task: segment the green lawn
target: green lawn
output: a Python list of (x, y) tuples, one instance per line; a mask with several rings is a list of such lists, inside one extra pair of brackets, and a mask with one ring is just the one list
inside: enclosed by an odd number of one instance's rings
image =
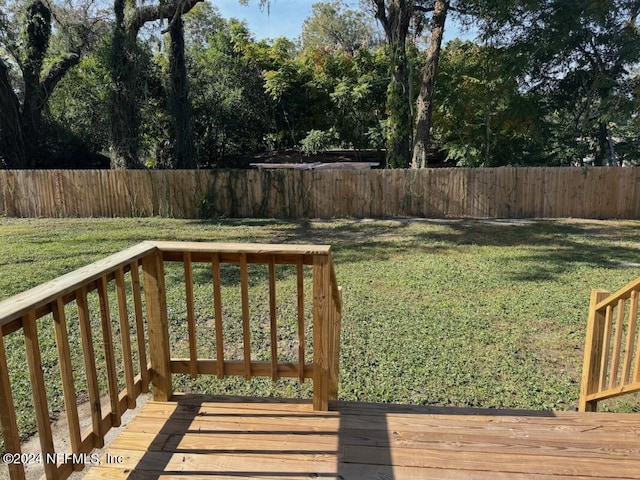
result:
[[(310, 221), (247, 220), (191, 221), (164, 219), (49, 219), (29, 220), (0, 218), (0, 300), (146, 239), (303, 243), (327, 243), (333, 245), (338, 280), (344, 289), (340, 399), (347, 400), (503, 408), (566, 409), (577, 406), (589, 296), (592, 287), (614, 291), (640, 275), (640, 222), (564, 220), (552, 221), (368, 221), (364, 220)], [(310, 384), (299, 386), (294, 382), (232, 379), (221, 382), (208, 376), (195, 381), (177, 377), (178, 388), (227, 393), (296, 396), (310, 396)], [(174, 327), (172, 345), (184, 345), (184, 306), (179, 293), (169, 293), (169, 306)], [(640, 411), (637, 395), (600, 404), (603, 410)], [(209, 321), (210, 285), (196, 290), (196, 305), (203, 323)], [(292, 276), (285, 270), (281, 272), (282, 296), (292, 289)], [(284, 307), (283, 329), (294, 328), (294, 310)], [(179, 272), (168, 269), (168, 286), (180, 283)], [(227, 317), (241, 307), (228, 305)], [(206, 279), (206, 269), (194, 276)], [(20, 390), (24, 382), (18, 381), (14, 388)], [(20, 421), (27, 430), (28, 418)], [(235, 276), (233, 268), (224, 275)]]

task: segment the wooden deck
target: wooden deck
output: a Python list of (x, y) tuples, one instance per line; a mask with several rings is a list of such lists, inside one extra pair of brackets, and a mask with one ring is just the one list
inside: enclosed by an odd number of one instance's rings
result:
[(640, 414), (624, 414), (466, 409), (332, 402), (330, 412), (313, 412), (311, 402), (184, 395), (175, 397), (172, 402), (148, 402), (111, 446), (108, 453), (113, 457), (120, 456), (123, 462), (91, 467), (85, 476), (85, 480), (108, 479), (231, 479), (246, 478), (269, 479), (525, 479), (577, 479), (640, 478)]

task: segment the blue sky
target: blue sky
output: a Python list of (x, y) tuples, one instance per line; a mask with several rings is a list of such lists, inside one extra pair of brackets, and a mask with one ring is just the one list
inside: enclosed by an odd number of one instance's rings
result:
[[(257, 39), (272, 38), (283, 36), (293, 39), (297, 38), (301, 31), (304, 19), (311, 14), (311, 5), (320, 0), (271, 0), (271, 6), (268, 13), (266, 8), (260, 10), (258, 0), (250, 0), (249, 6), (243, 6), (236, 0), (213, 0), (212, 4), (216, 6), (225, 18), (234, 17), (247, 22), (251, 31)], [(448, 19), (445, 31), (445, 41), (457, 37), (471, 39), (474, 35), (462, 32), (457, 24)], [(346, 0), (346, 2), (354, 8), (358, 8), (358, 0)]]

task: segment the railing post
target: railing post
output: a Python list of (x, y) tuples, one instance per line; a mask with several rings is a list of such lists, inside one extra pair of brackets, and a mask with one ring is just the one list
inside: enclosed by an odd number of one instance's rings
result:
[(161, 251), (157, 250), (142, 258), (142, 264), (144, 283), (144, 289), (147, 311), (148, 323), (149, 353), (151, 365), (154, 401), (168, 401), (173, 394), (170, 361), (169, 337), (163, 262)]
[(602, 358), (602, 353), (604, 346), (603, 341), (605, 322), (605, 317), (603, 313), (596, 311), (595, 306), (608, 296), (608, 292), (601, 290), (592, 290), (590, 300), (590, 304), (585, 346), (580, 400), (579, 405), (579, 411), (583, 412), (588, 411), (597, 411), (597, 400), (586, 401), (586, 397), (598, 391), (599, 378)]
[(330, 265), (328, 257), (324, 255), (314, 255), (313, 264), (313, 344), (314, 367), (313, 410), (328, 411), (330, 383), (331, 341), (332, 343), (329, 311), (331, 290), (330, 277)]

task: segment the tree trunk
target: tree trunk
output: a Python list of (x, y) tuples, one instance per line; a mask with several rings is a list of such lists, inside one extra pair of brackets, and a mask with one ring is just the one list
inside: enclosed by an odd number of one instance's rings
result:
[(188, 87), (184, 45), (184, 31), (182, 17), (178, 16), (173, 20), (169, 30), (171, 39), (170, 50), (170, 96), (169, 101), (173, 124), (174, 144), (174, 167), (180, 169), (191, 169), (196, 168), (196, 161), (192, 134), (191, 107), (188, 95)]
[(608, 135), (606, 123), (601, 120), (598, 124), (598, 148), (596, 152), (594, 164), (596, 166), (605, 166), (605, 159), (608, 159)]
[(608, 143), (609, 163), (610, 166), (623, 166), (623, 163), (621, 159), (618, 163), (617, 158), (617, 156), (615, 152), (614, 142), (610, 131), (608, 131), (607, 142)]
[(13, 90), (9, 79), (7, 66), (0, 59), (0, 168), (18, 169), (27, 168), (28, 164), (27, 154), (23, 135), (21, 127), (20, 104), (18, 99)]
[(393, 168), (406, 168), (409, 163), (411, 128), (411, 117), (409, 91), (409, 81), (405, 45), (406, 35), (395, 35), (390, 42), (391, 80), (387, 90), (387, 110), (388, 114), (387, 125), (387, 165)]
[(110, 147), (111, 169), (122, 169), (141, 168), (142, 166), (138, 158), (139, 119), (136, 94), (136, 83), (137, 73), (135, 57), (137, 48), (136, 39), (138, 30), (131, 27), (129, 19), (134, 13), (136, 5), (129, 0), (114, 0), (115, 21), (110, 60), (110, 66), (113, 85), (111, 94), (110, 107), (111, 138)]
[(395, 168), (404, 168), (409, 165), (410, 155), (410, 141), (412, 128), (409, 90), (410, 77), (409, 78), (406, 54), (406, 40), (411, 20), (415, 7), (414, 2), (402, 0), (372, 0), (376, 17), (383, 26), (389, 50), (389, 57), (391, 66), (390, 81), (387, 91), (387, 150), (386, 161), (388, 166)]
[(433, 97), (440, 56), (442, 42), (447, 13), (450, 5), (449, 0), (435, 0), (430, 42), (427, 54), (427, 60), (423, 72), (422, 84), (417, 101), (416, 133), (411, 164), (412, 168), (425, 168), (427, 164), (427, 150), (430, 144), (430, 134), (433, 105)]

